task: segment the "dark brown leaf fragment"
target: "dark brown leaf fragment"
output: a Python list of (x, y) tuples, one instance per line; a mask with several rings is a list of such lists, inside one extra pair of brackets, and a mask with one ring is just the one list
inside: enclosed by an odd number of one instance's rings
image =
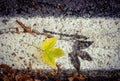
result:
[(24, 30), (24, 31), (29, 33), (35, 36), (35, 34), (33, 34), (31, 27), (28, 27), (26, 26), (21, 22), (17, 20), (16, 21)]
[(94, 42), (92, 41), (82, 41), (76, 40), (78, 41), (75, 41), (73, 48), (73, 49), (77, 50), (76, 49), (78, 50), (87, 48)]
[(32, 29), (32, 32), (38, 34), (36, 35), (43, 34), (38, 31), (39, 30)]
[(53, 36), (52, 35), (48, 33), (44, 33), (47, 37), (48, 38), (52, 38)]
[(89, 56), (91, 55), (87, 54), (89, 53), (85, 51), (81, 51), (77, 50), (77, 54), (80, 58), (81, 56), (81, 59), (85, 60), (92, 61), (92, 57)]
[(76, 34), (75, 33), (74, 38), (79, 39), (84, 39), (85, 40), (89, 38), (87, 37), (82, 35)]
[(57, 74), (61, 74), (62, 73), (62, 69), (61, 69), (60, 65), (57, 64), (56, 67), (57, 65)]
[(10, 81), (8, 76), (5, 75), (3, 79), (3, 81)]
[(20, 34), (20, 32), (17, 26), (16, 31), (17, 32), (15, 33)]
[(86, 77), (87, 79), (86, 75), (79, 75), (78, 71), (77, 73), (76, 71), (72, 76), (67, 79), (70, 81), (85, 81)]
[(69, 55), (71, 58), (70, 57), (71, 61), (71, 62), (77, 71), (78, 73), (80, 70), (80, 61), (77, 55), (76, 56), (76, 51), (74, 51), (69, 54)]

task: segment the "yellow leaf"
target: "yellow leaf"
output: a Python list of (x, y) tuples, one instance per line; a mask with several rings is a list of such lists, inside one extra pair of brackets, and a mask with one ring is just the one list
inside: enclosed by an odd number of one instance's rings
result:
[(47, 63), (53, 67), (53, 68), (56, 67), (55, 58), (50, 55), (50, 54), (46, 52), (42, 54), (42, 58), (43, 62)]
[(56, 64), (55, 59), (58, 58), (63, 57), (61, 56), (65, 55), (63, 50), (59, 48), (56, 48), (54, 47), (56, 43), (57, 39), (56, 37), (52, 38), (51, 38), (44, 41), (42, 45), (42, 51), (43, 49), (42, 58), (43, 62), (46, 62), (47, 63), (54, 68), (55, 66), (56, 68)]
[(29, 46), (34, 46), (36, 48), (41, 52), (42, 50), (42, 58), (43, 62), (48, 63), (50, 66), (55, 67), (56, 67), (56, 63), (55, 59), (58, 58), (59, 58), (65, 55), (63, 50), (59, 48), (56, 48), (54, 47), (57, 41), (57, 37), (52, 37), (54, 38), (46, 39), (42, 44), (42, 46), (36, 46), (31, 44), (25, 43), (26, 44), (31, 45)]
[(59, 58), (65, 55), (63, 50), (59, 48), (53, 48), (48, 51), (50, 51), (50, 55), (56, 58)]
[(56, 66), (55, 58), (48, 55), (48, 60), (47, 60), (49, 65), (51, 65), (54, 69)]
[(47, 39), (43, 42), (42, 46), (42, 50), (47, 50), (53, 47), (54, 47), (55, 43), (56, 43), (57, 39), (56, 37), (48, 39)]
[(42, 58), (43, 62), (47, 62), (47, 58), (48, 60), (47, 55), (48, 54), (43, 53), (42, 56)]

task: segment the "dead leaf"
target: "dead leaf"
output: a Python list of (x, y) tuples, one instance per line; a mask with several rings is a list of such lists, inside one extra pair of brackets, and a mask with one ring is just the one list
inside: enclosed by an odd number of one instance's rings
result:
[(77, 42), (76, 40), (73, 46), (73, 51), (74, 49), (77, 50), (84, 49), (89, 47), (93, 42), (94, 41), (81, 41), (77, 40)]
[(33, 81), (33, 80), (29, 75), (23, 74), (18, 74), (18, 76), (17, 74), (15, 78), (16, 80), (17, 81)]
[(73, 51), (69, 54), (71, 61), (72, 64), (79, 73), (80, 67), (80, 61), (78, 57), (79, 57), (84, 60), (92, 61), (92, 59), (88, 53), (84, 51), (81, 51), (81, 49), (84, 49), (90, 46), (93, 42), (94, 41), (84, 41), (76, 40), (73, 45)]
[(81, 75), (77, 78), (81, 81), (82, 80), (83, 81), (88, 77), (85, 75)]
[(78, 72), (75, 72), (73, 75), (74, 78), (78, 77)]
[(88, 53), (89, 52), (83, 51), (81, 51), (77, 50), (77, 54), (81, 59), (85, 60), (92, 61), (92, 59)]
[(38, 69), (33, 70), (36, 72), (34, 73), (38, 73), (42, 72)]
[(75, 80), (80, 81), (86, 81), (84, 80), (88, 77), (85, 75), (79, 75), (78, 72), (75, 72), (72, 76), (67, 79), (70, 81), (77, 81)]
[(87, 37), (82, 35), (78, 35), (77, 32), (74, 36), (74, 38), (80, 39), (84, 39), (85, 40), (89, 38)]
[(75, 72), (72, 76), (68, 78), (69, 81), (73, 81), (73, 80), (78, 78), (78, 72)]
[(71, 58), (70, 57), (71, 61), (71, 62), (75, 68), (79, 73), (80, 69), (80, 59), (79, 61), (77, 54), (76, 56), (76, 51), (74, 51), (69, 54), (69, 55)]
[(38, 34), (36, 35), (42, 34), (44, 33), (40, 33), (38, 30), (32, 29), (32, 32)]
[(17, 32), (15, 33), (20, 34), (20, 32), (17, 26), (16, 31)]
[(21, 22), (17, 20), (16, 21), (24, 30), (24, 31), (29, 33), (35, 36), (35, 34), (33, 34), (31, 27), (28, 27), (26, 26)]
[(9, 66), (5, 64), (1, 64), (0, 67), (0, 68), (7, 69), (5, 70), (10, 69), (12, 68), (10, 67)]
[(57, 74), (61, 74), (62, 73), (62, 69), (61, 69), (60, 65), (58, 65), (56, 64), (58, 72), (57, 70)]
[(8, 76), (5, 75), (3, 79), (3, 81), (10, 81)]
[(48, 33), (44, 33), (47, 37), (48, 38), (52, 38), (53, 36), (52, 35)]
[(73, 81), (74, 78), (73, 77), (69, 77), (68, 79), (69, 81)]
[(53, 76), (57, 76), (57, 73), (54, 71), (52, 71), (51, 74)]

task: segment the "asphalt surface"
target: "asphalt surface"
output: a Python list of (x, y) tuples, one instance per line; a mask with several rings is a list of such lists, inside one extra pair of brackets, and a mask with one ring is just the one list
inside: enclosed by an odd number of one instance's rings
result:
[(43, 17), (48, 16), (60, 17), (61, 16), (67, 16), (84, 17), (107, 17), (116, 18), (120, 18), (120, 0), (0, 0), (0, 16), (5, 16), (10, 15), (8, 16), (24, 15), (32, 17), (38, 15)]

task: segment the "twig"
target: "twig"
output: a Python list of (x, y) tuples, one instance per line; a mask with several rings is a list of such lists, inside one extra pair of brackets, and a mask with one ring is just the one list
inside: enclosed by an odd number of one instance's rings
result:
[[(76, 34), (63, 34), (63, 33), (57, 33), (52, 31), (48, 31), (48, 30), (43, 29), (43, 33), (40, 33), (38, 30), (35, 30), (35, 29), (31, 29), (31, 27), (27, 27), (27, 26), (25, 26), (23, 23), (17, 20), (16, 21), (24, 29), (25, 32), (27, 32), (35, 36), (37, 36), (35, 35), (36, 33), (37, 35), (46, 35), (48, 38), (54, 37), (51, 34), (56, 34), (56, 35), (60, 35), (60, 40), (62, 36), (65, 36), (65, 37), (72, 37), (72, 39), (84, 39), (84, 40), (88, 39), (88, 37), (82, 35), (78, 35), (77, 33)], [(3, 31), (0, 31), (0, 34), (8, 33), (11, 32), (11, 33), (18, 33), (19, 34), (20, 33), (18, 28), (11, 28), (11, 29), (16, 29), (16, 32), (15, 31), (8, 31), (8, 32), (6, 32), (4, 30)], [(4, 31), (4, 32), (3, 31)]]
[(89, 38), (87, 37), (82, 35), (74, 34), (68, 34), (58, 33), (46, 30), (47, 29), (43, 29), (43, 32), (46, 33), (54, 34), (67, 37), (73, 37), (73, 39), (77, 38), (78, 39), (85, 39), (85, 40)]
[(43, 51), (40, 47), (36, 46), (35, 45), (24, 42), (22, 43), (24, 44), (28, 44), (26, 45), (32, 46), (38, 49), (39, 50)]

